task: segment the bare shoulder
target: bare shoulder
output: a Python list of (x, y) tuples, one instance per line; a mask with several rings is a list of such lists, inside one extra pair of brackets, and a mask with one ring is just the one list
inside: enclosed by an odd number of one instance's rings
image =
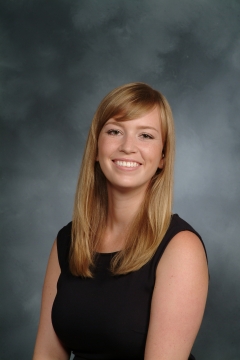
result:
[(169, 358), (187, 359), (191, 350), (202, 320), (206, 302), (208, 287), (208, 269), (205, 251), (202, 243), (198, 236), (189, 231), (182, 231), (172, 238), (165, 251), (158, 265), (156, 273), (156, 280), (152, 300), (150, 321), (146, 347), (145, 359), (162, 359)]
[(60, 268), (58, 259), (57, 244), (57, 239), (56, 239), (53, 244), (50, 254), (47, 269), (45, 279), (45, 286), (50, 284), (52, 286), (56, 289), (56, 283), (60, 274)]
[[(175, 235), (168, 245), (158, 265), (156, 275), (156, 284), (155, 289), (159, 286), (164, 287), (168, 284), (168, 286), (172, 287), (176, 293), (176, 295), (182, 295), (185, 303), (192, 301), (193, 293), (200, 297), (202, 296), (205, 302), (208, 283), (208, 268), (206, 255), (203, 244), (197, 235), (189, 231), (183, 231)], [(189, 298), (187, 295), (189, 292)], [(192, 292), (191, 297), (190, 292)]]
[[(203, 244), (198, 236), (194, 233), (190, 231), (181, 231), (176, 235), (172, 238), (165, 251), (160, 262), (159, 261), (158, 271), (162, 267), (168, 262), (173, 261), (177, 263), (181, 263), (183, 267), (184, 265), (183, 260), (187, 261), (187, 267), (192, 263), (196, 265), (202, 262), (206, 267), (207, 261), (205, 250)], [(197, 258), (198, 260), (196, 264)]]

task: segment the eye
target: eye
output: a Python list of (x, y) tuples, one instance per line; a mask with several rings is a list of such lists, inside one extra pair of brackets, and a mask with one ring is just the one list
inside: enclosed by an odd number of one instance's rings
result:
[(153, 139), (154, 138), (151, 134), (145, 133), (143, 133), (139, 136), (142, 137), (144, 139)]
[(116, 129), (109, 129), (107, 132), (108, 136), (109, 135), (115, 136), (120, 134), (120, 131)]

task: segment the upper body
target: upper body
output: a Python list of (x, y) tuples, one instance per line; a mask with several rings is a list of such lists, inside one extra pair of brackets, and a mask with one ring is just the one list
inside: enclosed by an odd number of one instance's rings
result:
[[(172, 124), (167, 102), (160, 94), (143, 84), (129, 84), (113, 91), (101, 103), (93, 122), (85, 152), (76, 198), (70, 251), (67, 257), (69, 264), (68, 271), (68, 281), (80, 284), (91, 284), (90, 293), (96, 294), (97, 281), (94, 282), (94, 264), (96, 271), (96, 281), (98, 264), (93, 254), (117, 252), (109, 265), (112, 272), (110, 277), (119, 290), (122, 280), (129, 282), (128, 287), (142, 286), (148, 288), (148, 300), (145, 299), (145, 314), (141, 311), (138, 317), (137, 309), (130, 304), (130, 311), (137, 322), (145, 319), (140, 327), (144, 342), (141, 358), (148, 360), (187, 360), (200, 326), (205, 306), (208, 286), (208, 272), (205, 251), (197, 234), (188, 226), (169, 236), (169, 232), (177, 219), (171, 217), (172, 156), (173, 158)], [(57, 285), (58, 279), (62, 271), (58, 286), (64, 288), (64, 272), (58, 260), (57, 244), (54, 242), (49, 261), (44, 285), (39, 329), (34, 354), (34, 360), (49, 359), (69, 359), (69, 345), (55, 334), (51, 320), (51, 314), (54, 298), (58, 304)], [(123, 315), (122, 323), (126, 324), (128, 320), (119, 302), (113, 311)], [(103, 308), (96, 300), (96, 308), (92, 306), (92, 312), (100, 315)], [(86, 310), (89, 305), (84, 291), (78, 300), (85, 299)], [(98, 357), (93, 348), (93, 359), (113, 359), (110, 357)], [(112, 327), (115, 333), (122, 327), (113, 322)], [(76, 301), (79, 295), (74, 291), (70, 297)], [(162, 247), (164, 248), (158, 261), (154, 260)], [(91, 329), (86, 328), (86, 338)], [(162, 245), (168, 239), (166, 248)], [(73, 308), (69, 306), (70, 314)], [(111, 351), (111, 341), (108, 347)], [(85, 357), (90, 359), (86, 353)]]
[[(180, 241), (179, 234), (189, 235), (189, 241), (194, 242), (192, 235), (197, 234), (188, 224), (175, 214), (172, 219), (168, 230), (152, 259), (140, 269), (124, 275), (113, 276), (109, 270), (110, 261), (115, 253), (98, 253), (94, 273), (94, 278), (90, 279), (74, 276), (70, 273), (68, 258), (71, 236), (71, 222), (58, 233), (57, 244), (58, 256), (61, 272), (58, 282), (58, 289), (52, 310), (52, 321), (55, 332), (67, 348), (72, 350), (77, 357), (90, 360), (97, 359), (108, 359), (115, 360), (128, 359), (139, 360), (144, 358), (144, 352), (149, 325), (152, 296), (155, 285), (156, 273), (161, 258), (173, 239)], [(179, 298), (177, 304), (178, 312), (182, 305)], [(175, 326), (176, 317), (172, 326)], [(159, 322), (164, 321), (160, 317)], [(201, 243), (197, 237), (200, 247)]]

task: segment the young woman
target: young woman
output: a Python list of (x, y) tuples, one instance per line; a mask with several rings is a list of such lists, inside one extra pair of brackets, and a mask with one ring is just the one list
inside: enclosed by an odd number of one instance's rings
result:
[(206, 301), (208, 285), (208, 273), (205, 249), (201, 239), (194, 229), (177, 215), (172, 215), (172, 201), (174, 146), (174, 128), (171, 110), (167, 101), (159, 92), (142, 83), (132, 83), (120, 87), (109, 93), (99, 105), (91, 126), (83, 159), (76, 194), (73, 221), (59, 231), (50, 255), (43, 291), (40, 321), (33, 360), (69, 359), (71, 351), (76, 355), (74, 359), (101, 360), (181, 360), (194, 359), (190, 352), (201, 323)]

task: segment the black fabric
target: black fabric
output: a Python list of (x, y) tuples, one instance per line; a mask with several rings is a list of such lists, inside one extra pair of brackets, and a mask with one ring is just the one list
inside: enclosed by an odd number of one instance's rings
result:
[[(98, 254), (94, 278), (83, 278), (74, 276), (70, 273), (68, 265), (68, 258), (71, 236), (71, 222), (59, 231), (57, 239), (58, 254), (61, 271), (57, 286), (57, 293), (52, 310), (52, 321), (56, 334), (65, 346), (75, 354), (75, 360), (144, 360), (144, 352), (149, 320), (152, 294), (155, 282), (155, 274), (158, 263), (167, 245), (174, 236), (181, 231), (188, 230), (195, 233), (201, 239), (201, 238), (191, 226), (175, 214), (172, 219), (168, 230), (152, 259), (139, 270), (126, 275), (114, 276), (109, 271), (110, 262), (115, 253), (105, 254)], [(189, 360), (195, 358), (190, 356)]]

